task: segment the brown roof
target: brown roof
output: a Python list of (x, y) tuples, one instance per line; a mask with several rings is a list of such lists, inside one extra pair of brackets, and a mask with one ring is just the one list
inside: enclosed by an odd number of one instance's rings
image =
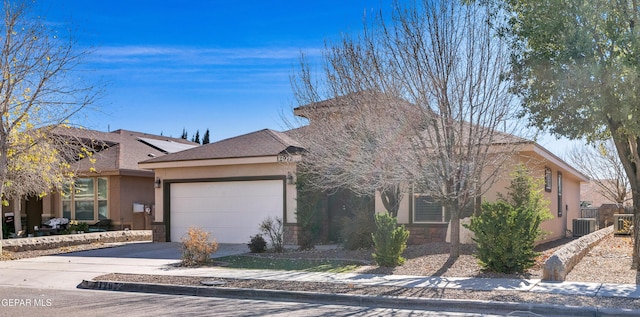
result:
[(301, 145), (296, 141), (284, 133), (267, 129), (266, 129), (226, 139), (199, 147), (151, 159), (145, 161), (145, 163), (197, 160), (231, 158), (273, 156), (284, 153), (296, 153), (302, 150)]
[(75, 128), (62, 128), (55, 131), (56, 134), (76, 138), (87, 144), (93, 143), (95, 152), (93, 156), (96, 162), (92, 164), (88, 159), (83, 159), (76, 162), (72, 167), (80, 172), (89, 172), (92, 167), (99, 173), (120, 173), (124, 171), (148, 171), (138, 168), (138, 162), (149, 159), (151, 157), (159, 157), (167, 154), (166, 150), (150, 144), (142, 139), (150, 139), (168, 142), (167, 144), (176, 144), (182, 146), (198, 146), (199, 144), (182, 139), (125, 130), (118, 130), (111, 132), (105, 132)]

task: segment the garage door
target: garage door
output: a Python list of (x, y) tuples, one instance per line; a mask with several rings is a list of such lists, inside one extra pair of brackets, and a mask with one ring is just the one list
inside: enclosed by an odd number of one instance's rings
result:
[(259, 233), (259, 224), (269, 216), (274, 217), (282, 217), (284, 204), (283, 180), (253, 180), (251, 181), (216, 182), (182, 183), (174, 183), (170, 185), (170, 229), (171, 241), (178, 242), (191, 226), (197, 226), (209, 232), (220, 243), (248, 243), (251, 236)]

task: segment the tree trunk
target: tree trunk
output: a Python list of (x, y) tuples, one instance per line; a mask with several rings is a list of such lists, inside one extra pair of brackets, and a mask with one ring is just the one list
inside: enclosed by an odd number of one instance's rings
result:
[(460, 254), (460, 221), (459, 217), (456, 212), (451, 211), (451, 215), (450, 224), (451, 229), (450, 236), (451, 245), (450, 256), (452, 258), (458, 258)]
[(608, 125), (621, 162), (624, 168), (628, 178), (632, 192), (632, 198), (634, 211), (633, 232), (633, 242), (632, 267), (637, 270), (640, 269), (638, 257), (640, 255), (639, 251), (640, 247), (640, 216), (640, 170), (638, 165), (640, 164), (640, 152), (638, 146), (640, 142), (640, 138), (624, 133), (624, 130), (619, 127), (623, 126), (618, 122), (609, 119)]
[(401, 190), (400, 185), (397, 185), (392, 188), (380, 191), (382, 201), (385, 208), (390, 215), (395, 218), (397, 217), (399, 208), (400, 201), (402, 200), (402, 194)]
[(634, 190), (633, 193), (633, 216), (634, 214), (633, 223), (633, 231), (632, 229), (633, 241), (632, 267), (640, 272), (640, 266), (637, 264), (639, 263), (638, 258), (640, 247), (640, 213), (640, 195), (638, 191)]

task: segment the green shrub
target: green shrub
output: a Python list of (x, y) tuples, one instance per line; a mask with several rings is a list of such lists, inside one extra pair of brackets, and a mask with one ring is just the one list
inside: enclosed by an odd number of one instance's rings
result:
[(283, 222), (282, 218), (278, 217), (273, 218), (268, 216), (260, 225), (260, 231), (269, 237), (273, 248), (275, 252), (284, 252), (283, 237)]
[(523, 165), (519, 165), (513, 174), (511, 184), (508, 188), (508, 193), (506, 197), (501, 195), (498, 201), (490, 203), (486, 202), (482, 204), (482, 213), (477, 216), (473, 216), (469, 225), (465, 226), (475, 233), (474, 241), (478, 244), (476, 256), (484, 268), (491, 271), (506, 273), (522, 272), (534, 265), (535, 257), (539, 254), (534, 251), (535, 241), (542, 236), (542, 231), (539, 227), (541, 222), (551, 217), (545, 206), (541, 190), (541, 183), (532, 178)]
[(369, 248), (373, 246), (372, 233), (376, 232), (376, 227), (374, 217), (374, 211), (370, 209), (368, 204), (364, 201), (360, 203), (354, 203), (351, 216), (346, 216), (342, 218), (342, 223), (341, 236), (344, 248), (350, 250)]
[(375, 248), (374, 259), (378, 265), (382, 266), (391, 267), (397, 266), (403, 264), (405, 260), (402, 255), (406, 247), (406, 243), (409, 236), (409, 231), (404, 228), (404, 226), (397, 226), (397, 219), (386, 213), (376, 214), (375, 217), (376, 230), (372, 237)]
[(260, 253), (265, 252), (267, 247), (267, 243), (260, 233), (250, 237), (250, 242), (248, 245), (249, 248), (251, 253)]
[(493, 203), (483, 203), (481, 215), (472, 217), (469, 227), (475, 234), (474, 240), (477, 244), (477, 251), (476, 256), (483, 267), (491, 271), (507, 273), (521, 272), (532, 266), (537, 255), (533, 250), (536, 237), (535, 229), (539, 224), (539, 219), (534, 219), (533, 214), (521, 209), (517, 209), (512, 205), (504, 201), (498, 201)]
[(323, 194), (309, 187), (306, 175), (303, 173), (299, 172), (297, 177), (296, 186), (298, 191), (296, 215), (297, 222), (300, 230), (298, 232), (298, 245), (301, 250), (309, 250), (314, 248), (321, 232), (323, 219), (322, 218), (321, 205)]
[(182, 237), (181, 241), (182, 243), (182, 264), (186, 266), (192, 266), (206, 263), (212, 253), (216, 252), (218, 248), (218, 244), (215, 240), (211, 241), (209, 232), (205, 232), (201, 228), (195, 227), (190, 227), (186, 235)]
[(76, 220), (70, 220), (68, 224), (66, 229), (62, 231), (65, 234), (76, 233), (85, 232), (83, 233), (89, 232), (89, 226), (87, 223), (83, 222), (79, 222)]

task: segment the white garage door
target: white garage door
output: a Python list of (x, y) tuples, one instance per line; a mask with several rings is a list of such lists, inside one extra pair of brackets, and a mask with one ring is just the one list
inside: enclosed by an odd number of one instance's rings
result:
[(269, 216), (282, 218), (284, 199), (282, 180), (253, 180), (251, 181), (216, 182), (184, 183), (174, 183), (170, 185), (170, 229), (171, 241), (178, 242), (191, 226), (197, 226), (208, 232), (220, 243), (248, 243), (251, 236), (259, 233), (259, 224)]

